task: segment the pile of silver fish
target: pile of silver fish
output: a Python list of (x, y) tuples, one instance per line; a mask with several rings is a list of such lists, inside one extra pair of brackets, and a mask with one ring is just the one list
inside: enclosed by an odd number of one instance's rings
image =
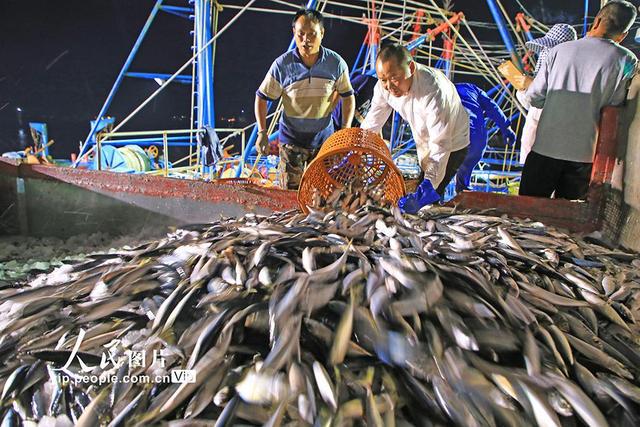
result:
[(640, 344), (637, 320), (640, 303), (640, 259), (631, 254), (572, 237), (539, 223), (437, 207), (411, 217), (352, 196), (348, 202), (337, 198), (307, 214), (285, 212), (266, 217), (253, 214), (180, 228), (165, 238), (110, 254), (93, 254), (87, 262), (59, 268), (21, 288), (0, 290), (0, 416), (3, 426), (97, 426), (221, 426), (225, 425), (410, 426), (454, 425), (465, 426), (640, 426)]

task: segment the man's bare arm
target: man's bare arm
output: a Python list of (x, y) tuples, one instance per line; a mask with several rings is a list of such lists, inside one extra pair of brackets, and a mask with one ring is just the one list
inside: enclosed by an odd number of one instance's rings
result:
[(349, 96), (342, 98), (342, 128), (351, 128), (354, 117), (356, 102), (354, 94)]
[(266, 130), (266, 125), (267, 109), (268, 111), (267, 105), (267, 101), (256, 95), (254, 105), (256, 122), (259, 130)]

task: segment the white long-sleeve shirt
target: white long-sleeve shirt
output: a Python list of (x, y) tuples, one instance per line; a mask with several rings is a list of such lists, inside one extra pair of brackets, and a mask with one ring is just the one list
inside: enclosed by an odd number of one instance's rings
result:
[(523, 165), (533, 146), (539, 121), (542, 113), (542, 109), (531, 106), (526, 97), (526, 90), (518, 90), (516, 93), (516, 97), (523, 107), (528, 110), (527, 113), (525, 122), (522, 131), (520, 141), (521, 141), (521, 145), (519, 161)]
[(416, 145), (418, 157), (425, 179), (429, 179), (434, 187), (438, 186), (443, 179), (450, 153), (464, 148), (469, 145), (469, 116), (464, 108), (454, 85), (442, 72), (416, 63), (417, 66), (409, 92), (406, 96), (395, 97), (378, 82), (375, 87), (371, 107), (361, 127), (376, 132), (381, 130), (393, 110), (397, 111), (403, 119), (409, 123)]

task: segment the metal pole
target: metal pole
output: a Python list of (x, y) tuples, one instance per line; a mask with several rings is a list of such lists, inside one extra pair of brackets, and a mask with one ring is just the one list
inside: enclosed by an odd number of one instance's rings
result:
[[(402, 22), (401, 25), (400, 42), (403, 43), (404, 35), (404, 22)], [(402, 16), (404, 17), (406, 13), (406, 0), (404, 0), (403, 3)], [(375, 14), (375, 10), (374, 8), (374, 12)]]
[(164, 163), (163, 167), (164, 171), (164, 177), (168, 176), (168, 167), (169, 161), (168, 144), (167, 133), (163, 131), (163, 147)]
[[(241, 146), (244, 153), (246, 149), (246, 135), (244, 131), (242, 134), (241, 142)], [(239, 163), (240, 164), (240, 168), (241, 172), (243, 170), (245, 165), (245, 161), (244, 156)]]
[(97, 164), (98, 165), (97, 169), (100, 170), (101, 170), (101, 147), (101, 140), (102, 139), (98, 138), (97, 143), (97, 150), (96, 154)]
[[(203, 103), (204, 83), (202, 66), (204, 61), (204, 51), (194, 59), (196, 70), (196, 113), (195, 128), (198, 129), (202, 128), (203, 113), (205, 106)], [(200, 52), (204, 44), (203, 41), (203, 35), (202, 22), (203, 18), (202, 7), (203, 0), (195, 0), (194, 8), (195, 30), (196, 43), (195, 48), (196, 52)]]
[(204, 112), (204, 124), (215, 128), (214, 101), (213, 84), (214, 80), (213, 69), (213, 45), (216, 43), (210, 44), (207, 43), (212, 39), (212, 25), (211, 4), (211, 0), (205, 0), (204, 5), (203, 29), (204, 31), (204, 43), (209, 45), (208, 46), (203, 53), (205, 57), (204, 70), (206, 104), (206, 109)]
[(522, 69), (522, 64), (512, 39), (510, 35), (503, 17), (495, 0), (486, 0), (489, 8), (494, 19), (498, 27), (499, 32), (504, 43), (507, 49), (510, 53), (512, 60), (515, 65)]
[(398, 132), (398, 128), (400, 124), (400, 117), (399, 113), (395, 112), (394, 112), (393, 116), (391, 132), (390, 139), (390, 152), (391, 150), (392, 152), (396, 145), (396, 139), (401, 139), (402, 135), (399, 136)]
[[(215, 129), (215, 84), (214, 86), (215, 78), (215, 60), (217, 48), (217, 41), (214, 41), (211, 47), (211, 81), (210, 85), (211, 91), (211, 121), (210, 125)], [(217, 31), (218, 27), (219, 11), (217, 6), (213, 0), (209, 0), (211, 9), (210, 8), (211, 20), (211, 38)]]
[(442, 54), (442, 59), (444, 62), (444, 68), (445, 74), (447, 78), (451, 79), (451, 75), (452, 65), (454, 46), (453, 42), (449, 36), (449, 31), (445, 31), (447, 32), (443, 32), (444, 44), (444, 48)]
[(485, 92), (487, 93), (487, 95), (491, 97), (499, 91), (503, 89), (503, 87), (501, 84), (497, 84), (489, 90)]
[(197, 43), (195, 48), (199, 51), (204, 49), (197, 59), (197, 129), (211, 124), (212, 95), (210, 89), (210, 84), (213, 77), (211, 67), (211, 45), (207, 43), (211, 40), (210, 31), (210, 20), (208, 4), (210, 0), (197, 0), (195, 5), (196, 33)]
[(87, 147), (91, 139), (95, 134), (96, 130), (101, 119), (105, 114), (122, 82), (137, 52), (162, 4), (163, 0), (157, 0), (149, 16), (120, 72), (98, 115), (94, 125), (90, 131), (82, 146), (76, 161), (72, 166), (76, 168), (80, 160), (84, 154)]
[[(196, 70), (197, 60), (192, 61), (191, 78), (191, 88), (190, 111), (190, 129), (189, 140), (190, 144), (189, 149), (190, 154), (192, 154), (193, 148), (192, 146), (194, 134), (194, 119), (196, 107)], [(192, 52), (196, 51), (197, 39), (197, 20), (195, 16), (195, 7), (194, 9), (193, 22), (194, 22), (193, 26), (192, 47), (191, 45)], [(196, 159), (196, 164), (199, 164), (199, 152)], [(190, 159), (190, 165), (192, 160)]]
[(511, 20), (500, 0), (496, 0), (496, 2), (501, 11), (506, 22), (513, 33), (515, 37), (517, 43), (515, 44), (519, 43), (522, 48), (526, 50), (525, 42), (521, 38), (515, 27), (511, 21)]
[[(358, 69), (358, 65), (359, 63), (365, 48), (365, 42), (363, 42), (361, 46), (353, 66), (351, 70), (351, 74), (352, 74)], [(362, 67), (362, 71), (361, 74), (364, 73), (364, 67)]]
[(527, 21), (524, 13), (519, 12), (516, 16), (516, 21), (524, 33), (527, 38), (528, 42), (534, 39), (532, 34), (531, 33), (531, 28)]
[(588, 22), (589, 4), (589, 0), (585, 0), (584, 5), (584, 11), (583, 30), (583, 37), (586, 35), (588, 27)]
[(404, 46), (410, 51), (411, 51), (417, 48), (423, 43), (427, 40), (431, 42), (438, 35), (459, 22), (464, 18), (464, 14), (460, 12), (449, 18), (444, 17), (444, 22), (440, 24), (436, 27), (432, 29), (430, 29), (424, 34), (413, 40)]

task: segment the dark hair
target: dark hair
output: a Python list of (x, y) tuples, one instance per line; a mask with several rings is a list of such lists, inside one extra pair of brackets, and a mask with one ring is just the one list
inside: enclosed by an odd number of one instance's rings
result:
[(321, 28), (324, 28), (324, 20), (322, 15), (319, 11), (312, 9), (301, 9), (296, 12), (292, 21), (292, 26), (294, 26), (300, 17), (304, 17), (314, 22), (319, 24)]
[(603, 22), (607, 30), (606, 32), (609, 37), (628, 32), (637, 17), (637, 9), (634, 5), (627, 1), (619, 0), (612, 0), (601, 8), (597, 15)]
[(386, 62), (392, 59), (396, 60), (397, 64), (402, 65), (408, 64), (412, 59), (411, 54), (407, 48), (401, 44), (397, 43), (391, 43), (389, 44), (384, 44), (381, 48), (378, 55), (377, 59), (382, 62)]

